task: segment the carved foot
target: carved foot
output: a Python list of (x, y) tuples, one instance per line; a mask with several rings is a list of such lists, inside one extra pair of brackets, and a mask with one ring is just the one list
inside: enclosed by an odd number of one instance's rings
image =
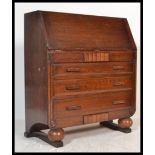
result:
[(118, 125), (114, 123), (112, 122), (114, 121), (110, 121), (100, 122), (101, 127), (102, 126), (104, 126), (114, 130), (120, 131), (126, 133), (130, 133), (131, 132), (131, 128), (129, 127), (131, 127), (133, 123), (131, 118), (122, 118), (124, 119), (119, 119), (118, 121)]
[(51, 129), (48, 133), (48, 134), (45, 133), (41, 131), (33, 132), (26, 132), (25, 131), (24, 136), (28, 138), (31, 137), (36, 137), (55, 147), (61, 147), (63, 146), (63, 142), (61, 141), (64, 137), (64, 133), (63, 129)]

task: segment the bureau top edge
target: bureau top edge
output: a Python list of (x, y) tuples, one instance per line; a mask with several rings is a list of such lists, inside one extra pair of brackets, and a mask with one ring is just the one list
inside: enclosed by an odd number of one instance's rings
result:
[[(56, 12), (38, 11), (37, 11), (25, 14), (25, 17), (33, 17), (33, 24), (37, 26), (40, 26), (40, 30), (43, 32), (46, 42), (46, 46), (48, 49), (57, 50), (59, 49), (64, 50), (92, 50), (96, 49), (103, 50), (136, 50), (136, 46), (127, 20), (126, 18), (107, 17), (103, 16), (83, 15), (79, 14), (61, 13)], [(25, 22), (27, 22), (27, 20), (32, 20), (32, 18), (26, 18)]]

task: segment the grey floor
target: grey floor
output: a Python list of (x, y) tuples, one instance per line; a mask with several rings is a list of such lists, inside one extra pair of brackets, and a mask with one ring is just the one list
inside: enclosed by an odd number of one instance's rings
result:
[(139, 115), (137, 112), (132, 118), (134, 123), (132, 127), (132, 133), (127, 134), (112, 130), (104, 127), (100, 127), (98, 123), (87, 125), (74, 127), (66, 128), (65, 131), (65, 137), (63, 141), (64, 143), (64, 147), (59, 148), (55, 148), (46, 143), (41, 140), (34, 137), (35, 138), (26, 138), (23, 136), (24, 130), (24, 121), (22, 120), (16, 120), (15, 125), (15, 151), (18, 152), (139, 152), (140, 150), (140, 122)]

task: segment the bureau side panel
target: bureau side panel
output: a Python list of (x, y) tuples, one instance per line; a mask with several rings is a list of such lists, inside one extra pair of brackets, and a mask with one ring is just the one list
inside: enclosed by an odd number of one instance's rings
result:
[(44, 33), (42, 29), (41, 17), (39, 12), (35, 12), (31, 13), (25, 14), (24, 19), (24, 41), (25, 47), (24, 45), (25, 59), (25, 111), (26, 127), (26, 131), (32, 130), (41, 129), (47, 128), (47, 124), (48, 98), (48, 84), (47, 57), (46, 44), (45, 40)]

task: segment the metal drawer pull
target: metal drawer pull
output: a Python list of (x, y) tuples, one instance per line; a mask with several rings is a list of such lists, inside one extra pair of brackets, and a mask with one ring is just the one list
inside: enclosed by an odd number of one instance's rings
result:
[(66, 86), (65, 89), (68, 90), (79, 90), (81, 88), (78, 86)]
[(69, 106), (71, 107), (66, 107), (67, 112), (68, 111), (73, 110), (80, 110), (81, 108), (81, 106)]
[(114, 105), (119, 104), (125, 104), (126, 103), (125, 100), (119, 100), (117, 101), (113, 101), (113, 104), (116, 104)]
[(123, 82), (115, 82), (114, 81), (113, 86), (122, 86), (126, 84)]
[(113, 70), (121, 70), (125, 69), (124, 66), (113, 66)]
[(66, 72), (80, 72), (80, 68), (68, 68), (67, 67)]

